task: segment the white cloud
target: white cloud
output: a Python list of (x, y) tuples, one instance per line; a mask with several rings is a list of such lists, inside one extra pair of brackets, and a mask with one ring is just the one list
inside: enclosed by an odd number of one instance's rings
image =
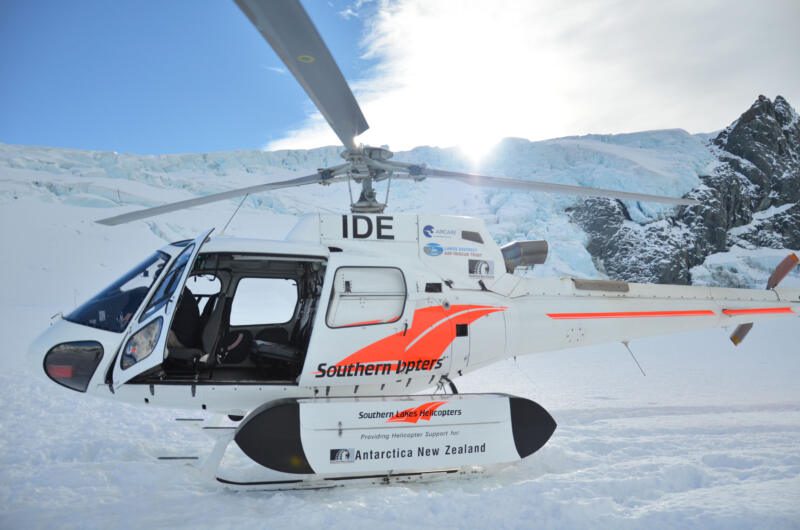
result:
[[(771, 97), (780, 93), (795, 105), (800, 105), (800, 75), (796, 54), (800, 47), (800, 3), (795, 0), (729, 1), (724, 0), (652, 2), (632, 0), (523, 1), (503, 0), (402, 0), (384, 3), (365, 21), (364, 56), (377, 60), (377, 66), (352, 85), (372, 128), (357, 140), (374, 145), (388, 144), (395, 150), (421, 145), (465, 145), (479, 152), (500, 138), (510, 136), (538, 139), (593, 132), (602, 133), (681, 127), (693, 132), (719, 129), (737, 117), (761, 92)], [(268, 148), (298, 148), (339, 143), (318, 113)]]
[(268, 70), (281, 75), (285, 75), (288, 74), (288, 70), (284, 67), (272, 66), (266, 66), (265, 68)]

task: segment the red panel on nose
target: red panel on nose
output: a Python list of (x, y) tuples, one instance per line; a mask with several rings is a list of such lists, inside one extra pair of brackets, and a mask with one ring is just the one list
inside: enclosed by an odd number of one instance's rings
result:
[(74, 367), (69, 365), (48, 365), (47, 368), (47, 372), (52, 378), (63, 379), (69, 379), (73, 377), (74, 373)]

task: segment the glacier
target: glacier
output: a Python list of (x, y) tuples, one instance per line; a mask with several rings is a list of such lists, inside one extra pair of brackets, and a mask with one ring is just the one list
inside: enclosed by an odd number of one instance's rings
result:
[[(0, 165), (4, 176), (3, 197), (32, 198), (77, 207), (97, 208), (96, 218), (109, 216), (126, 209), (142, 208), (268, 181), (314, 173), (316, 169), (341, 162), (338, 148), (331, 147), (302, 151), (247, 151), (220, 153), (146, 156), (49, 148), (21, 147), (0, 144)], [(577, 185), (637, 190), (646, 193), (680, 196), (698, 184), (698, 173), (715, 160), (702, 140), (679, 129), (619, 135), (598, 135), (535, 142), (519, 139), (504, 139), (479, 166), (474, 166), (460, 149), (420, 148), (395, 154), (398, 160), (457, 170)], [(535, 273), (595, 277), (600, 276), (584, 246), (585, 236), (563, 211), (576, 199), (563, 196), (480, 189), (432, 181), (416, 183), (392, 182), (389, 209), (394, 212), (421, 212), (477, 216), (483, 218), (500, 244), (515, 239), (548, 239), (552, 250), (552, 259)], [(350, 201), (346, 185), (285, 190), (249, 197), (229, 230), (230, 235), (279, 238), (286, 234), (272, 228), (271, 216), (296, 216), (309, 211), (346, 212)], [(147, 226), (163, 240), (186, 238), (199, 231), (202, 226), (182, 222), (197, 215), (190, 211), (148, 221)], [(221, 229), (235, 208), (236, 199), (204, 210), (204, 217)], [(658, 219), (666, 210), (660, 206), (631, 203), (629, 210), (642, 222)], [(259, 224), (241, 220), (254, 212), (265, 214)]]

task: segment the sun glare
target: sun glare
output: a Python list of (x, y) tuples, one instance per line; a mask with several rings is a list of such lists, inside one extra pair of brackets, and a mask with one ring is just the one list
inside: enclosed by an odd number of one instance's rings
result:
[(498, 139), (485, 137), (475, 137), (477, 138), (468, 139), (459, 143), (457, 147), (469, 160), (471, 163), (472, 167), (477, 168), (489, 153), (494, 149), (498, 142)]
[[(370, 77), (352, 84), (370, 127), (357, 141), (369, 145), (388, 145), (397, 152), (420, 146), (456, 146), (476, 168), (502, 137), (511, 136), (538, 139), (545, 137), (545, 129), (554, 136), (570, 131), (569, 113), (575, 110), (573, 104), (563, 104), (562, 86), (571, 69), (564, 66), (566, 59), (545, 42), (552, 31), (542, 26), (541, 6), (500, 1), (490, 9), (493, 23), (487, 24), (487, 5), (481, 1), (452, 3), (406, 0), (383, 9), (372, 27), (372, 39), (365, 41), (369, 56), (380, 61), (381, 67)], [(338, 143), (323, 118), (317, 113), (313, 119), (281, 139), (270, 144), (269, 148), (304, 148)], [(446, 38), (442, 38), (442, 20), (448, 20)]]

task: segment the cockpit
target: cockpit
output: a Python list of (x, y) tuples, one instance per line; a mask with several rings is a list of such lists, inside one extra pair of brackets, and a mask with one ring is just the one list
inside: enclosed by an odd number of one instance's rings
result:
[[(327, 248), (290, 243), (241, 240), (217, 240), (205, 245), (207, 233), (196, 239), (171, 244), (154, 253), (88, 301), (64, 317), (64, 324), (86, 326), (96, 329), (95, 333), (74, 327), (56, 334), (81, 339), (58, 343), (44, 357), (45, 372), (57, 383), (85, 392), (101, 360), (113, 356), (113, 362), (105, 363), (105, 383), (113, 388), (121, 384), (189, 383), (296, 384), (305, 360), (314, 319), (321, 294), (327, 261)], [(273, 252), (273, 245), (279, 246), (288, 253)]]

